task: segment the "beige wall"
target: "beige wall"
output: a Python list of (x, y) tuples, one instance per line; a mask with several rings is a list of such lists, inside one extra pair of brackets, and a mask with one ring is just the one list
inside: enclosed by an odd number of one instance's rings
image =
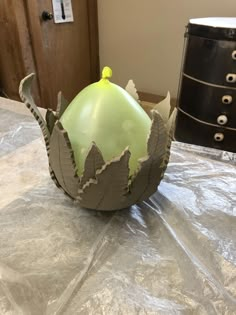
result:
[(177, 92), (185, 26), (190, 18), (196, 17), (217, 16), (236, 16), (236, 0), (173, 0), (169, 1), (165, 0), (98, 0), (99, 31), (100, 41), (100, 58), (101, 68), (105, 65), (111, 66), (113, 70), (113, 81), (118, 84), (124, 86), (131, 77), (135, 81), (137, 89), (142, 91), (156, 94), (165, 95), (168, 89), (174, 98)]

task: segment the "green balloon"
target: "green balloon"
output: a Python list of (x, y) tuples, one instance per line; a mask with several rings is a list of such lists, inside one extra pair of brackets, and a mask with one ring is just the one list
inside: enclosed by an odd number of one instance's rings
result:
[(129, 93), (119, 86), (108, 81), (112, 74), (111, 68), (105, 67), (103, 71), (103, 75), (101, 80), (88, 86), (77, 95), (67, 108), (60, 119), (63, 127), (67, 132), (73, 149), (79, 177), (83, 173), (85, 160), (92, 143), (94, 141), (102, 153), (104, 160), (108, 161), (120, 155), (124, 149), (128, 146), (131, 153), (129, 165), (131, 175), (138, 168), (138, 159), (147, 156), (147, 139), (150, 131), (151, 121), (149, 117), (139, 104)]

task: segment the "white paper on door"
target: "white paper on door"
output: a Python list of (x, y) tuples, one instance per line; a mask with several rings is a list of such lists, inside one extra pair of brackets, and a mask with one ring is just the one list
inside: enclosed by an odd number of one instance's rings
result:
[(54, 21), (56, 23), (61, 23), (72, 22), (74, 21), (71, 0), (52, 0), (53, 9)]

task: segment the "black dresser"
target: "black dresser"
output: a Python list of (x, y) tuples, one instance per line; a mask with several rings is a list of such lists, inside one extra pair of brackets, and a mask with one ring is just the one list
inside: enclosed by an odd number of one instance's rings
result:
[(191, 20), (187, 27), (186, 40), (184, 59), (180, 81), (180, 86), (178, 98), (178, 111), (176, 123), (175, 139), (179, 141), (210, 147), (233, 152), (236, 152), (236, 18), (203, 18)]

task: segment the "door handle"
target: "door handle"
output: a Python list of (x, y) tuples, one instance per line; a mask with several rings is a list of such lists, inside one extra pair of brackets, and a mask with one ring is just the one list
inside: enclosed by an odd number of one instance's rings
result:
[(47, 11), (43, 11), (41, 15), (43, 21), (46, 21), (54, 19), (53, 18), (53, 14), (52, 13)]

